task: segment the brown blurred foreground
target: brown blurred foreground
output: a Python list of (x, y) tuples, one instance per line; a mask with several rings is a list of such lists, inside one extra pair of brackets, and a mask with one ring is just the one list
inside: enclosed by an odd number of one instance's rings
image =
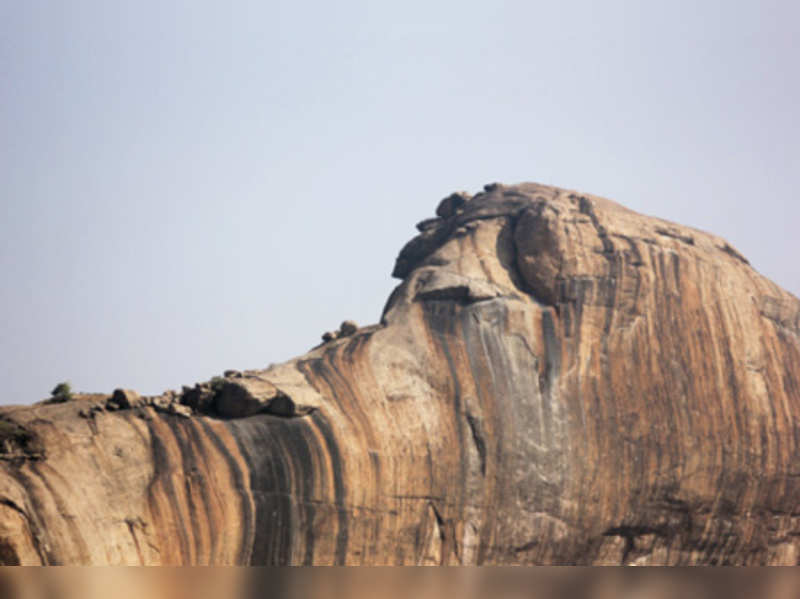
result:
[(48, 569), (21, 568), (0, 570), (0, 599), (198, 599), (237, 598), (336, 599), (340, 598), (431, 599), (445, 598), (540, 599), (669, 599), (676, 597), (691, 599), (792, 599), (800, 597), (800, 573), (795, 569), (728, 569), (675, 568), (671, 569), (573, 568), (448, 568), (444, 569), (342, 568), (180, 568), (158, 569), (118, 568), (96, 569), (74, 568)]

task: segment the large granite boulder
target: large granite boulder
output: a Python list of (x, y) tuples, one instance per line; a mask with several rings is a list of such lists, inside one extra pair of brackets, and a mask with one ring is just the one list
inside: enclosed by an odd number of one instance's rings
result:
[(401, 252), (393, 273), (401, 279), (376, 326), (353, 328), (286, 363), (186, 389), (185, 394), (85, 408), (80, 400), (0, 409), (0, 504), (0, 562), (34, 564), (797, 564), (800, 545), (800, 301), (758, 273), (723, 238), (632, 212), (609, 200), (535, 184), (493, 185), (475, 196), (450, 195)]

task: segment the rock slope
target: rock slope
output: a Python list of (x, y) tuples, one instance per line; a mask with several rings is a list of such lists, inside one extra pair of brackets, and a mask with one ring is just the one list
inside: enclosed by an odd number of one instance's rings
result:
[(756, 272), (723, 238), (639, 214), (605, 199), (536, 184), (492, 185), (473, 197), (462, 193), (448, 196), (399, 254), (393, 274), (403, 280), (390, 296), (379, 324), (360, 329), (349, 323), (307, 354), (265, 370), (235, 372), (178, 392), (145, 399), (129, 392), (0, 410), (0, 563), (38, 564), (796, 564), (800, 558), (800, 301)]

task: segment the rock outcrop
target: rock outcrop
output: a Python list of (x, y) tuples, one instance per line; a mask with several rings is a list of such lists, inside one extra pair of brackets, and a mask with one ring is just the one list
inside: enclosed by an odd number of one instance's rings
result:
[(10, 564), (797, 564), (800, 552), (800, 301), (756, 272), (723, 238), (638, 214), (608, 200), (535, 184), (491, 185), (474, 197), (461, 193), (447, 197), (398, 256), (393, 274), (403, 280), (390, 296), (378, 326), (349, 325), (303, 356), (260, 371), (232, 372), (184, 391), (146, 399), (120, 389), (113, 397), (0, 409), (0, 561)]

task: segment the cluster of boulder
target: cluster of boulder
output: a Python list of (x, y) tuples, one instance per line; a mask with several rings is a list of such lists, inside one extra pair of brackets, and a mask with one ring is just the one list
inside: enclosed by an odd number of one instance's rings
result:
[(189, 418), (194, 410), (189, 406), (182, 403), (182, 396), (171, 390), (167, 391), (163, 394), (158, 396), (142, 396), (135, 390), (121, 389), (115, 389), (111, 397), (102, 402), (92, 402), (89, 407), (79, 410), (79, 416), (86, 418), (93, 418), (98, 412), (138, 409), (150, 407), (158, 411)]
[(355, 334), (358, 330), (358, 325), (352, 320), (346, 320), (341, 323), (340, 328), (336, 331), (331, 331), (325, 332), (322, 336), (322, 340), (326, 343), (334, 340), (351, 336)]
[[(88, 406), (80, 409), (78, 413), (81, 417), (92, 419), (98, 413), (125, 410), (137, 410), (144, 416), (148, 407), (161, 412), (188, 418), (195, 414), (204, 414), (222, 418), (241, 418), (261, 413), (284, 417), (293, 417), (307, 415), (314, 409), (304, 405), (296, 405), (292, 399), (268, 381), (249, 372), (226, 370), (223, 377), (217, 376), (208, 381), (198, 383), (193, 386), (183, 386), (181, 393), (169, 390), (159, 396), (143, 396), (134, 390), (116, 389), (110, 397), (106, 396), (98, 401), (87, 402)], [(358, 327), (351, 321), (345, 321), (337, 335), (341, 337), (352, 335)]]

